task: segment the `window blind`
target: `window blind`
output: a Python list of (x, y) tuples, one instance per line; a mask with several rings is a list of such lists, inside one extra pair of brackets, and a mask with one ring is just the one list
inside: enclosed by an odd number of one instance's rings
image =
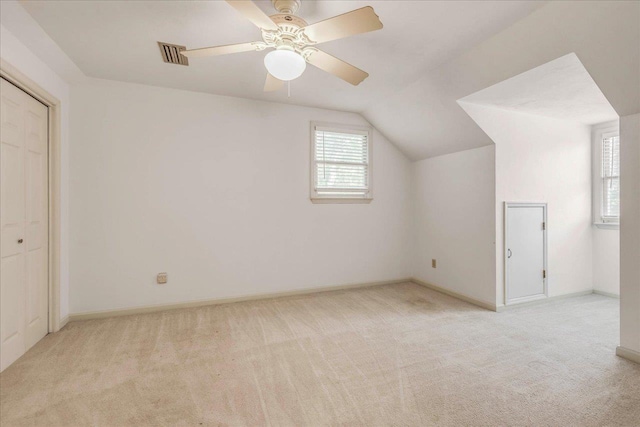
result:
[(369, 137), (367, 131), (338, 131), (320, 127), (316, 127), (314, 141), (314, 159), (315, 189), (317, 196), (334, 197), (367, 197), (369, 190)]
[(603, 138), (602, 143), (602, 179), (603, 195), (602, 218), (603, 222), (618, 222), (620, 211), (620, 143), (619, 136), (612, 136)]

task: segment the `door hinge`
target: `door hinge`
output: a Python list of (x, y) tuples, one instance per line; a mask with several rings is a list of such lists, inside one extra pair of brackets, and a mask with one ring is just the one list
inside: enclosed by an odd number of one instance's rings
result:
[(546, 279), (546, 269), (543, 269), (543, 279)]
[(542, 230), (546, 230), (546, 222), (543, 222), (542, 225)]

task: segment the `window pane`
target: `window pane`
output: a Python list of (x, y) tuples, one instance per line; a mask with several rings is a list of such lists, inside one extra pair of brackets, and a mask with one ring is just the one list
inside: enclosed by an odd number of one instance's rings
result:
[(619, 166), (620, 162), (619, 153), (619, 136), (608, 138), (603, 139), (602, 163), (602, 177), (619, 176)]
[(605, 178), (603, 183), (604, 187), (603, 214), (604, 217), (619, 217), (620, 211), (619, 201), (620, 189), (619, 178)]
[(335, 164), (317, 163), (316, 168), (317, 179), (316, 184), (318, 189), (367, 189), (367, 166), (363, 165), (349, 165)]
[(613, 137), (603, 138), (602, 143), (602, 177), (603, 193), (602, 213), (603, 221), (616, 221), (620, 213), (620, 184), (619, 180), (620, 166), (620, 141), (619, 136), (611, 136)]
[(368, 161), (368, 147), (366, 135), (339, 133), (324, 131), (316, 131), (315, 157), (317, 161), (328, 162), (336, 162), (357, 163), (366, 164)]

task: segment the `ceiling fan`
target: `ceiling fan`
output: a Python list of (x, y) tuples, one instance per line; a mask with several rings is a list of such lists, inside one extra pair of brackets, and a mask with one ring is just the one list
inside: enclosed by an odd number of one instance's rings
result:
[(266, 92), (279, 90), (285, 82), (300, 77), (306, 68), (307, 62), (354, 85), (361, 83), (369, 75), (364, 71), (314, 47), (318, 44), (380, 29), (384, 27), (372, 7), (365, 7), (309, 25), (301, 18), (295, 15), (300, 5), (300, 0), (272, 0), (273, 5), (279, 13), (268, 17), (253, 1), (226, 0), (228, 4), (239, 12), (262, 31), (262, 41), (186, 50), (180, 50), (181, 54), (189, 58), (220, 55), (252, 51), (261, 51), (271, 47), (275, 49), (267, 54), (264, 59), (265, 66), (268, 71), (264, 88)]

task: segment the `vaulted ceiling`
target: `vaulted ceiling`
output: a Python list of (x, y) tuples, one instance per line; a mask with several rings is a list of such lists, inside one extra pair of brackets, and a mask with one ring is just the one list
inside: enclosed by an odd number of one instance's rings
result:
[[(321, 1), (303, 0), (297, 15), (312, 23), (367, 5), (373, 6), (385, 27), (381, 30), (323, 44), (322, 49), (369, 72), (370, 77), (355, 87), (312, 67), (291, 84), (291, 98), (285, 92), (264, 93), (262, 89), (266, 72), (263, 63), (264, 52), (254, 52), (207, 58), (192, 58), (189, 67), (162, 63), (156, 41), (186, 45), (190, 48), (260, 40), (260, 31), (223, 1), (20, 1), (22, 6), (80, 69), (87, 76), (261, 100), (359, 112), (412, 159), (420, 159), (490, 144), (490, 140), (456, 102), (460, 98), (568, 53), (575, 51), (601, 87), (615, 108), (634, 110), (635, 101), (615, 87), (614, 80), (632, 83), (639, 78), (625, 71), (605, 71), (604, 62), (617, 58), (640, 42), (639, 23), (634, 23), (637, 1), (625, 8), (606, 6), (605, 2), (587, 6), (528, 1)], [(612, 17), (617, 32), (604, 31), (595, 20)], [(638, 67), (638, 52), (624, 58), (626, 67)], [(258, 1), (259, 6), (269, 14), (276, 13), (269, 1)], [(617, 49), (608, 49), (606, 42), (622, 45)], [(22, 31), (16, 26), (9, 31)]]

